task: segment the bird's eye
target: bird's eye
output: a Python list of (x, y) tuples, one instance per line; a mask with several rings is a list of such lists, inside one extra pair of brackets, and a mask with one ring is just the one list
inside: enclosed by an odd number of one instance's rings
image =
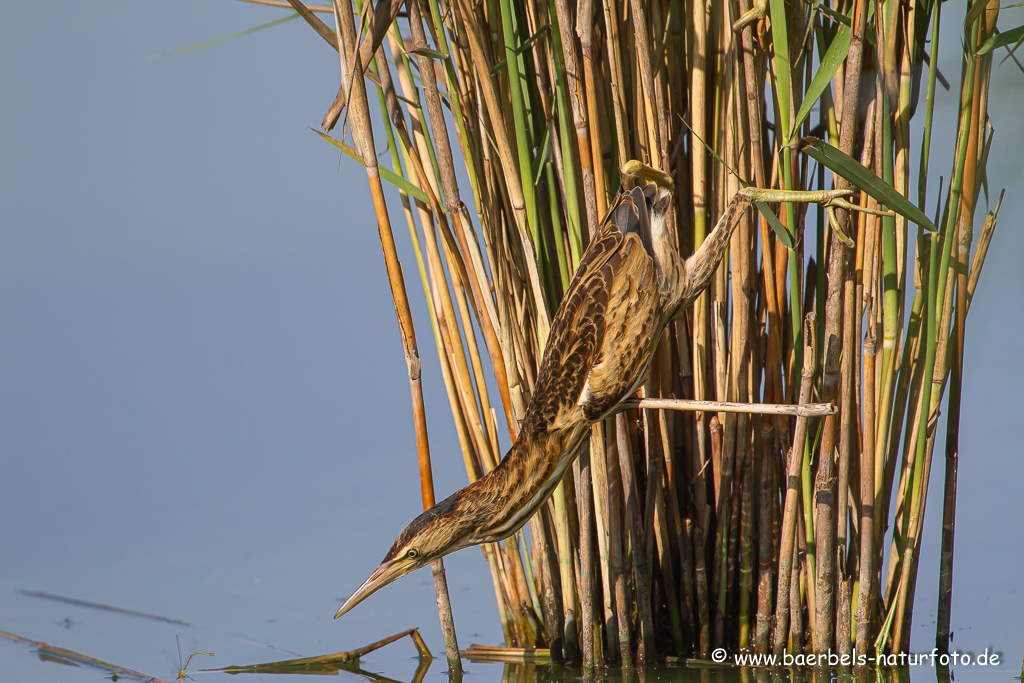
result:
[(414, 548), (412, 548), (408, 550), (406, 554), (409, 559), (414, 559), (418, 556), (418, 551)]

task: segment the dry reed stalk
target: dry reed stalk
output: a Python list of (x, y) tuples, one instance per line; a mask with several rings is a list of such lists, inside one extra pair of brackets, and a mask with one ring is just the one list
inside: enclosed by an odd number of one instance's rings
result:
[[(510, 431), (514, 431), (503, 354), (494, 329), (498, 320), (493, 300), (485, 295), (481, 281), (486, 282), (486, 274), (481, 253), (464, 204), (461, 199), (455, 173), (455, 169), (435, 82), (426, 78), (423, 82), (427, 101), (427, 110), (436, 143), (438, 165), (445, 206), (452, 220), (460, 250), (450, 249), (457, 262), (467, 255), (472, 267), (468, 269), (470, 288), (480, 329), (489, 352), (496, 380), (509, 423)], [(440, 36), (440, 47), (447, 52), (444, 31), (438, 31), (432, 22), (432, 17), (428, 15), (424, 17), (435, 36)], [(448, 89), (453, 92), (457, 87), (450, 60), (445, 60)], [(462, 139), (465, 159), (469, 166), (471, 181), (476, 177), (472, 172), (473, 156), (465, 153), (466, 141)], [(451, 101), (456, 120), (460, 119), (460, 98), (454, 97)], [(411, 22), (413, 38), (418, 39), (416, 24)], [(437, 5), (430, 3), (431, 7), (436, 19)], [(450, 236), (445, 229), (448, 246), (452, 246)], [(467, 270), (464, 264), (458, 263), (460, 272)], [(421, 73), (425, 73), (423, 63), (420, 63)]]
[[(964, 341), (967, 309), (969, 298), (968, 262), (970, 258), (971, 229), (977, 194), (977, 184), (975, 181), (973, 195), (968, 195), (963, 212), (965, 225), (957, 244), (957, 281), (956, 326), (952, 349), (953, 357), (945, 454), (946, 458), (944, 484), (943, 519), (936, 645), (940, 652), (948, 652), (950, 609), (952, 590), (952, 569), (958, 459)], [(989, 213), (983, 223), (982, 234), (972, 267), (985, 258), (981, 241), (991, 234), (994, 214)], [(987, 40), (995, 25), (995, 14), (986, 12), (987, 25), (979, 27), (978, 41)], [(972, 176), (976, 176), (976, 167), (973, 163), (968, 168)], [(987, 85), (989, 80), (986, 72), (983, 82)], [(989, 61), (984, 64), (986, 70), (991, 65)], [(985, 118), (979, 116), (976, 120), (981, 122)], [(975, 134), (981, 134), (976, 127)], [(1002, 198), (1001, 194), (995, 211)]]
[[(703, 3), (692, 0), (686, 4), (686, 15), (692, 18), (692, 22), (687, 22), (687, 35), (688, 59), (686, 72), (690, 80), (689, 95), (690, 125), (693, 132), (691, 139), (707, 140), (707, 74), (708, 62), (706, 17)], [(708, 345), (709, 341), (708, 312), (709, 297), (705, 291), (694, 304), (692, 311), (692, 363), (694, 399), (705, 400), (706, 394)], [(707, 154), (699, 142), (692, 146), (691, 161), (691, 190), (690, 199), (693, 209), (693, 244), (695, 249), (701, 245), (707, 233)], [(699, 472), (707, 460), (700, 447), (703, 436), (703, 414), (697, 413), (698, 432)], [(703, 548), (695, 545), (695, 554), (703, 555)], [(716, 484), (715, 491), (716, 505), (718, 500), (718, 488)], [(701, 522), (702, 539), (706, 530)], [(698, 508), (698, 514), (702, 514), (704, 509)], [(706, 650), (702, 641), (702, 652)]]
[(838, 605), (836, 611), (837, 616), (836, 633), (837, 652), (840, 658), (841, 668), (849, 669), (852, 655), (852, 640), (851, 636), (853, 579), (840, 575), (838, 589)]
[[(806, 524), (806, 519), (812, 518), (813, 506), (805, 505), (809, 510), (808, 517), (798, 516), (797, 523), (797, 536), (796, 543), (798, 560), (802, 558), (801, 566), (802, 572), (802, 591), (792, 596), (794, 607), (806, 606), (807, 613), (806, 620), (808, 633), (813, 633), (816, 616), (816, 595), (815, 583), (812, 577), (816, 576), (816, 566), (811, 548), (813, 548), (813, 535), (809, 536)], [(811, 500), (809, 493), (803, 500)], [(809, 453), (811, 449), (808, 447), (805, 452)]]
[[(903, 565), (900, 581), (903, 587), (896, 613), (898, 621), (892, 639), (901, 650), (909, 645), (910, 619), (916, 587), (918, 553), (917, 549), (920, 545), (923, 514), (927, 497), (927, 483), (929, 479), (939, 402), (943, 391), (947, 370), (946, 341), (951, 327), (954, 268), (944, 269), (948, 273), (944, 279), (947, 284), (941, 313), (937, 326), (938, 334), (931, 383), (937, 390), (933, 390), (929, 406), (927, 423), (924, 433), (917, 435), (917, 439), (924, 439), (923, 458), (913, 466), (920, 467), (920, 474), (915, 472), (914, 495), (911, 501), (910, 521), (905, 547), (911, 552), (910, 561)], [(949, 256), (949, 251), (960, 241), (954, 237), (943, 248), (944, 256)], [(958, 234), (964, 227), (962, 220), (958, 225)], [(943, 295), (936, 293), (936, 300)]]
[(642, 88), (638, 89), (644, 106), (637, 112), (643, 114), (649, 141), (648, 157), (653, 164), (660, 168), (667, 168), (667, 144), (660, 130), (658, 118), (656, 112), (657, 100), (655, 95), (652, 57), (648, 32), (649, 26), (645, 4), (640, 0), (630, 0), (631, 15), (633, 20), (634, 38), (637, 65), (640, 72)]
[(516, 626), (522, 630), (522, 641), (528, 643), (537, 642), (537, 634), (541, 631), (537, 626), (537, 618), (533, 611), (533, 604), (523, 565), (520, 544), (520, 535), (516, 534), (502, 543), (494, 547), (499, 555), (503, 554), (505, 573), (503, 577), (508, 583), (509, 604), (514, 608), (515, 613), (521, 617)]
[[(579, 37), (583, 64), (586, 97), (587, 121), (589, 125), (591, 162), (596, 206), (596, 215), (598, 219), (604, 215), (608, 207), (608, 187), (603, 156), (600, 114), (598, 92), (599, 85), (594, 64), (593, 41), (594, 17), (593, 0), (582, 0), (577, 9), (576, 32)], [(596, 224), (590, 222), (588, 212), (588, 234), (592, 234)], [(580, 151), (581, 159), (585, 149), (581, 147)], [(586, 193), (586, 183), (584, 189)]]
[[(486, 437), (475, 407), (465, 353), (457, 342), (453, 347), (452, 339), (461, 341), (456, 328), (454, 335), (445, 322), (450, 320), (454, 321), (452, 305), (443, 273), (437, 243), (432, 228), (432, 217), (421, 213), (428, 250), (428, 261), (434, 285), (432, 293), (443, 292), (437, 296), (440, 306), (431, 306), (435, 312), (443, 340), (447, 340), (441, 347), (449, 350), (451, 365), (459, 369), (451, 378), (459, 387), (462, 419), (467, 420), (477, 459), (482, 458), (488, 469), (492, 468), (496, 462), (496, 436), (492, 422), (487, 419)], [(385, 102), (403, 144), (407, 159), (411, 160), (421, 181), (421, 188), (426, 190), (434, 211), (433, 215), (439, 216), (443, 233), (449, 237), (446, 252), (450, 262), (454, 251), (449, 245), (451, 241), (446, 222), (436, 199), (436, 183), (427, 183), (434, 180), (433, 175), (427, 176), (420, 160), (427, 155), (426, 140), (418, 123), (414, 118), (419, 156), (409, 150), (411, 142), (405, 127), (404, 119), (398, 111), (390, 76), (389, 70), (386, 66), (380, 72)], [(475, 340), (467, 335), (475, 378), (478, 385), (482, 384), (479, 358), (475, 348)], [(463, 268), (452, 270), (452, 279), (457, 291), (461, 290)], [(457, 296), (463, 325), (468, 325), (462, 298)], [(482, 399), (482, 415), (490, 414), (486, 399)], [(472, 473), (475, 468), (471, 469), (467, 460), (467, 469)]]
[[(840, 431), (835, 513), (835, 572), (840, 588), (847, 579), (847, 520), (850, 503), (848, 496), (850, 477), (850, 465), (851, 452), (856, 446), (856, 419), (859, 415), (854, 375), (855, 371), (854, 360), (859, 354), (853, 353), (844, 353), (841, 358), (839, 431)], [(854, 269), (850, 268), (844, 273), (842, 302), (843, 310), (843, 349), (854, 349), (860, 340), (856, 336), (855, 309), (859, 307), (855, 297)], [(842, 626), (849, 628), (848, 620), (844, 623), (837, 608), (837, 627)], [(844, 646), (839, 640), (840, 630), (836, 630), (837, 650), (844, 653)]]
[[(681, 654), (685, 651), (682, 618), (679, 608), (678, 581), (673, 559), (674, 552), (671, 546), (669, 527), (671, 512), (667, 512), (669, 507), (665, 499), (666, 494), (664, 484), (665, 474), (661, 468), (664, 461), (664, 451), (660, 448), (655, 448), (652, 441), (647, 460), (647, 491), (645, 532), (649, 550), (647, 554), (648, 566), (660, 568), (660, 584), (664, 593), (674, 652)], [(649, 425), (648, 420), (651, 411), (644, 411), (645, 425)], [(660, 606), (660, 601), (655, 600), (655, 607)]]
[(833, 404), (823, 403), (813, 403), (792, 405), (784, 404), (743, 403), (681, 399), (645, 398), (641, 399), (626, 399), (615, 409), (616, 413), (637, 408), (695, 412), (713, 411), (724, 414), (729, 413), (772, 415), (780, 416), (785, 415), (811, 417), (821, 417), (836, 414), (837, 410)]
[(706, 659), (711, 655), (711, 627), (710, 623), (708, 591), (704, 549), (706, 545), (706, 540), (703, 528), (706, 524), (706, 514), (705, 519), (696, 521), (686, 519), (686, 539), (692, 539), (691, 545), (694, 556), (695, 588), (699, 629), (699, 635), (697, 641), (699, 657)]
[(618, 651), (616, 636), (615, 608), (613, 588), (614, 579), (611, 574), (609, 511), (608, 475), (604, 428), (606, 424), (602, 421), (592, 425), (590, 446), (594, 510), (594, 519), (597, 527), (598, 565), (600, 573), (603, 603), (603, 618), (599, 624), (604, 626), (606, 641), (604, 649), (609, 658)]
[[(735, 431), (732, 419), (726, 420), (716, 415), (711, 417), (712, 459), (716, 477), (716, 524), (712, 565), (712, 584), (715, 596), (714, 643), (717, 648), (724, 644), (725, 632), (725, 618), (727, 610), (727, 597), (729, 592), (728, 573), (728, 546), (732, 507), (731, 503), (735, 448)], [(727, 398), (727, 373), (728, 365), (722, 304), (717, 301), (712, 301), (712, 328), (715, 341), (715, 359), (717, 394), (720, 398)]]
[(734, 415), (727, 413), (727, 419), (722, 427), (721, 450), (722, 475), (721, 482), (722, 493), (717, 515), (718, 523), (716, 530), (714, 554), (712, 563), (717, 597), (716, 602), (718, 608), (715, 615), (715, 645), (723, 644), (726, 633), (726, 622), (731, 614), (730, 609), (732, 577), (734, 566), (736, 530), (739, 522), (739, 497), (734, 490), (738, 481), (736, 474), (736, 466), (739, 461), (736, 452)]
[[(733, 275), (731, 292), (732, 314), (730, 344), (730, 357), (729, 398), (742, 403), (749, 403), (757, 399), (751, 395), (750, 386), (752, 313), (757, 286), (753, 281), (754, 275), (751, 254), (755, 253), (749, 215), (745, 212), (732, 236), (730, 248), (730, 268)], [(749, 645), (749, 622), (754, 560), (753, 526), (754, 492), (752, 457), (751, 451), (758, 442), (749, 414), (739, 414), (734, 421), (735, 458), (737, 463), (737, 482), (743, 476), (740, 499), (733, 502), (734, 517), (739, 517), (739, 618), (737, 646), (746, 649)], [(734, 123), (727, 128), (734, 149), (733, 156), (741, 160), (740, 170), (749, 177), (749, 163), (740, 151), (744, 145), (739, 132), (746, 128), (746, 109), (740, 106), (740, 78), (733, 77), (729, 103), (729, 120)], [(725, 185), (730, 196), (740, 189), (738, 181), (730, 176)]]
[(579, 547), (581, 610), (581, 646), (582, 660), (584, 667), (590, 668), (594, 666), (596, 612), (594, 606), (593, 555), (593, 520), (591, 470), (589, 449), (584, 448), (574, 465), (574, 474), (579, 495), (577, 499), (579, 519)]
[(776, 457), (775, 450), (775, 435), (772, 423), (767, 417), (761, 417), (759, 434), (760, 457), (755, 460), (755, 480), (758, 484), (757, 542), (758, 556), (757, 608), (752, 648), (755, 652), (764, 653), (768, 650), (772, 618), (774, 557), (775, 546), (773, 538), (773, 500), (777, 495), (777, 490), (774, 486), (773, 466)]
[[(858, 417), (863, 416), (860, 407), (861, 354), (844, 354), (841, 379), (843, 403), (838, 482), (837, 557), (840, 587), (843, 581), (850, 580), (855, 559), (847, 554), (853, 549), (847, 531), (857, 525), (856, 510), (858, 500), (849, 498), (850, 482), (862, 476), (858, 460), (852, 458), (860, 436)], [(873, 229), (876, 216), (862, 213), (858, 216), (858, 227), (854, 268), (844, 283), (843, 314), (844, 348), (856, 348), (862, 338), (861, 322), (863, 317), (863, 274), (865, 257), (870, 261), (874, 251)], [(869, 102), (865, 119), (865, 143), (861, 158), (862, 165), (870, 168), (873, 157), (873, 131), (875, 100)], [(842, 655), (850, 646), (848, 640), (837, 640), (837, 647)], [(863, 190), (859, 196), (861, 205), (869, 205), (869, 197)], [(848, 627), (843, 620), (837, 617), (837, 631)], [(849, 509), (849, 525), (846, 517)], [(869, 400), (874, 400), (873, 392)]]
[[(687, 643), (694, 643), (699, 630), (695, 605), (695, 579), (694, 558), (690, 533), (687, 529), (686, 508), (680, 501), (679, 487), (686, 476), (686, 463), (679, 455), (683, 449), (681, 443), (686, 441), (684, 424), (677, 420), (674, 431), (666, 434), (667, 438), (664, 447), (665, 458), (664, 462), (665, 494), (668, 501), (669, 517), (677, 546), (676, 549), (679, 560), (680, 583), (679, 588), (679, 608), (681, 615), (683, 632)], [(673, 357), (672, 351), (663, 344), (663, 371), (667, 371)], [(666, 376), (663, 380), (663, 393), (669, 382)], [(669, 431), (667, 425), (663, 425), (663, 434)], [(666, 414), (662, 411), (658, 415), (664, 418)]]
[(622, 479), (619, 469), (618, 440), (618, 422), (620, 418), (605, 421), (606, 427), (612, 427), (607, 439), (606, 456), (609, 521), (610, 572), (614, 583), (614, 594), (616, 613), (618, 656), (623, 667), (632, 667), (634, 662), (632, 647), (632, 607), (633, 595), (628, 591), (624, 555), (625, 549), (622, 529), (623, 509)]
[[(576, 136), (580, 166), (584, 191), (585, 213), (587, 220), (587, 234), (593, 234), (596, 230), (599, 218), (597, 193), (599, 192), (595, 177), (595, 169), (590, 126), (586, 101), (580, 96), (585, 87), (586, 74), (582, 80), (574, 46), (575, 42), (571, 28), (574, 23), (566, 0), (554, 0), (557, 16), (553, 15), (552, 20), (557, 19), (561, 39), (568, 90)], [(584, 31), (590, 31), (590, 19), (586, 18)], [(584, 10), (590, 7), (589, 2), (583, 2)]]
[(547, 508), (542, 508), (540, 514), (534, 516), (530, 523), (531, 537), (534, 544), (533, 556), (537, 564), (534, 572), (537, 577), (541, 594), (539, 598), (543, 619), (545, 641), (549, 644), (553, 660), (562, 661), (561, 632), (562, 619), (560, 599), (556, 591), (558, 587), (557, 572), (552, 569), (556, 561), (551, 541), (550, 526), (550, 514)]
[[(741, 32), (741, 41), (743, 57), (741, 66), (743, 79), (737, 78), (737, 84), (747, 107), (747, 127), (742, 129), (749, 133), (750, 149), (750, 162), (755, 186), (766, 187), (763, 158), (764, 154), (761, 137), (763, 122), (761, 99), (757, 94), (763, 91), (763, 68), (756, 67), (752, 36), (753, 30), (748, 24)], [(766, 368), (766, 399), (780, 403), (783, 399), (779, 377), (781, 373), (781, 361), (778, 306), (774, 289), (768, 287), (766, 306), (769, 318), (768, 337), (768, 354), (770, 359)], [(774, 282), (774, 277), (770, 249), (762, 249), (762, 264), (765, 281)], [(766, 220), (758, 213), (761, 245), (771, 244)], [(747, 14), (751, 9), (749, 0), (740, 0), (740, 13)]]
[(748, 444), (744, 444), (740, 461), (741, 475), (740, 534), (739, 545), (740, 563), (738, 580), (739, 586), (737, 643), (740, 648), (745, 649), (749, 648), (750, 634), (751, 594), (754, 583), (754, 522), (754, 468)]
[[(479, 413), (475, 409), (475, 401), (470, 370), (461, 338), (455, 327), (457, 321), (451, 296), (449, 292), (436, 239), (432, 231), (425, 228), (429, 259), (433, 271), (436, 289), (440, 294), (440, 309), (453, 327), (449, 333), (449, 342), (445, 345), (450, 351), (455, 369), (456, 383), (460, 390), (470, 431), (479, 453), (487, 453), (492, 449), (485, 438), (485, 429)], [(441, 111), (440, 99), (435, 78), (422, 78), (428, 118), (434, 132), (433, 139), (444, 193), (449, 215), (457, 221), (459, 213), (452, 210), (459, 201), (447, 131)], [(411, 2), (410, 6), (410, 24), (414, 44), (426, 44), (417, 2)], [(421, 74), (433, 73), (433, 64), (429, 57), (416, 55)], [(447, 221), (439, 210), (435, 212), (444, 236), (448, 236)], [(454, 262), (453, 257), (458, 251), (445, 244), (449, 265)], [(453, 280), (457, 278), (464, 280), (459, 268), (453, 276)]]
[[(833, 641), (834, 607), (835, 518), (833, 456), (838, 425), (835, 417), (827, 417), (825, 421), (819, 457), (815, 494), (815, 504), (818, 520), (815, 530), (818, 563), (815, 592), (816, 612), (814, 635), (814, 651), (818, 654), (827, 653)], [(823, 359), (824, 363), (822, 397), (826, 402), (835, 400), (840, 390), (840, 348), (842, 333), (840, 318), (843, 308), (843, 290), (848, 288), (850, 254), (837, 233), (833, 230), (828, 271), (828, 293), (826, 299)], [(867, 0), (858, 0), (854, 11), (855, 21), (848, 56), (844, 87), (844, 108), (840, 131), (839, 149), (848, 155), (852, 152), (860, 92), (861, 54), (866, 28)], [(837, 178), (835, 184), (837, 188), (849, 185), (845, 179)], [(841, 225), (846, 216), (843, 210), (838, 217)], [(844, 522), (846, 510), (839, 510)]]
[(864, 343), (864, 389), (863, 420), (864, 424), (860, 471), (861, 483), (860, 556), (858, 595), (856, 613), (856, 652), (868, 652), (871, 625), (874, 614), (875, 592), (875, 536), (874, 527), (875, 511), (878, 504), (876, 496), (874, 459), (875, 387), (876, 335), (874, 325), (869, 325)]
[(563, 620), (561, 627), (563, 657), (566, 662), (578, 662), (580, 658), (578, 629), (576, 614), (577, 597), (573, 572), (573, 563), (574, 549), (567, 517), (568, 513), (566, 487), (566, 479), (564, 478), (556, 487), (551, 499), (557, 552), (558, 572), (561, 591)]
[[(790, 631), (789, 626), (793, 559), (795, 555), (795, 539), (801, 487), (800, 482), (801, 452), (807, 429), (807, 417), (799, 417), (796, 422), (793, 443), (789, 453), (785, 480), (786, 484), (784, 510), (779, 547), (778, 587), (776, 593), (775, 634), (772, 649), (775, 654), (780, 654), (785, 650)], [(806, 315), (804, 335), (805, 348), (803, 358), (804, 367), (800, 389), (800, 404), (806, 403), (810, 398), (813, 382), (815, 359), (815, 317), (813, 312)]]
[[(900, 352), (889, 357), (892, 362), (880, 403), (884, 410), (880, 440), (876, 444), (876, 489), (882, 489), (879, 498), (881, 519), (888, 520), (892, 488), (897, 464), (899, 460), (899, 441), (902, 434), (913, 377), (912, 363), (920, 347), (921, 313), (925, 298), (918, 288), (912, 303), (910, 318)], [(881, 546), (881, 536), (885, 530), (881, 525), (876, 525), (876, 545)], [(891, 386), (897, 378), (895, 394), (889, 403)]]
[[(644, 481), (642, 524), (644, 544), (644, 554), (646, 565), (651, 573), (652, 585), (655, 579), (653, 575), (657, 568), (655, 557), (656, 552), (658, 527), (657, 520), (657, 502), (660, 492), (660, 477), (655, 477), (653, 473), (655, 469), (654, 461), (661, 454), (655, 452), (655, 442), (651, 422), (651, 411), (638, 411), (637, 434), (643, 440), (638, 444), (643, 448), (637, 458), (642, 460), (638, 464), (637, 472), (638, 488)], [(644, 396), (648, 394), (653, 381), (650, 381), (640, 390)], [(656, 609), (659, 601), (653, 600), (651, 609)]]
[[(489, 469), (493, 467), (496, 461), (496, 455), (493, 451), (493, 446), (489, 447), (488, 444), (482, 442), (483, 436), (478, 427), (476, 432), (477, 436), (476, 443), (479, 444), (478, 456), (482, 456), (485, 460), (486, 468)], [(435, 215), (441, 216), (436, 199), (434, 194), (437, 190), (437, 184), (432, 174), (428, 176), (424, 173), (422, 164), (414, 163), (417, 169), (418, 174), (425, 184), (429, 181), (431, 186), (428, 190), (428, 194), (431, 198), (435, 209)], [(417, 138), (418, 146), (421, 157), (429, 162), (427, 146), (425, 137), (421, 133)], [(390, 110), (393, 118), (399, 125), (396, 126), (402, 134), (405, 127), (401, 124), (401, 118), (392, 98)], [(493, 420), (488, 420), (487, 436), (490, 437), (490, 443), (494, 445), (496, 436), (493, 426)], [(431, 253), (435, 254), (434, 262), (435, 266), (434, 271), (436, 274), (438, 261), (436, 259), (436, 245), (430, 238), (433, 232), (427, 232), (428, 236), (428, 243), (432, 248)], [(471, 355), (475, 358), (474, 367), (479, 367), (479, 360), (477, 355), (472, 350), (474, 344), (471, 337), (467, 334), (467, 339), (471, 346)], [(467, 401), (470, 404), (468, 410), (475, 410), (475, 406), (471, 393), (468, 397), (463, 389), (463, 401)], [(442, 215), (441, 223), (445, 233), (448, 237), (446, 246), (451, 245), (453, 241), (447, 231), (447, 226)], [(471, 466), (467, 460), (467, 468), (472, 480), (474, 471), (479, 472), (479, 465)], [(403, 83), (407, 96), (411, 94), (408, 79), (404, 79)], [(482, 411), (484, 415), (488, 415), (485, 399), (483, 399)], [(518, 561), (518, 557), (515, 557), (510, 568), (515, 571)], [(495, 570), (493, 560), (494, 556), (488, 555), (489, 561), (492, 567), (492, 574)], [(483, 386), (480, 380), (479, 371), (475, 372), (478, 386)], [(457, 285), (457, 272), (452, 273), (453, 283)], [(452, 250), (449, 246), (445, 253), (451, 258)], [(408, 145), (408, 135), (402, 135), (403, 139)], [(460, 311), (463, 315), (463, 320), (465, 325), (465, 314), (460, 305)], [(451, 344), (443, 344), (444, 348), (451, 348)], [(506, 596), (511, 595), (507, 589), (504, 593)], [(462, 415), (466, 413), (467, 409), (462, 409)], [(463, 384), (464, 388), (467, 383), (464, 379)], [(418, 161), (414, 155), (413, 162)], [(502, 579), (507, 585), (507, 580)], [(454, 335), (448, 334), (449, 338)], [(466, 329), (469, 329), (468, 324)], [(447, 289), (445, 286), (445, 293)]]
[[(687, 644), (696, 631), (692, 604), (693, 584), (692, 552), (684, 550), (683, 536), (685, 532), (684, 512), (680, 505), (678, 487), (682, 475), (676, 455), (679, 451), (679, 421), (673, 422), (665, 411), (657, 411), (662, 457), (655, 462), (661, 482), (667, 518), (662, 532), (668, 540), (662, 545), (670, 568), (674, 573), (676, 564), (671, 558), (673, 551), (678, 559), (678, 577), (676, 585), (668, 594), (670, 616), (679, 619), (679, 630), (683, 643), (676, 643), (677, 650), (681, 655), (687, 651)], [(671, 395), (673, 386), (672, 367), (673, 355), (671, 337), (659, 346), (659, 393)], [(672, 626), (674, 638), (677, 626)]]
[(961, 404), (963, 345), (964, 338), (968, 250), (962, 247), (962, 239), (958, 249), (957, 312), (956, 329), (953, 348), (954, 360), (952, 371), (945, 453), (942, 532), (940, 554), (940, 571), (936, 634), (936, 647), (941, 654), (949, 653), (953, 562), (959, 447), (959, 424)]
[[(605, 47), (607, 74), (609, 81), (609, 92), (610, 106), (615, 123), (615, 139), (618, 162), (621, 163), (631, 157), (626, 153), (627, 137), (627, 126), (623, 96), (624, 78), (619, 37), (620, 26), (617, 18), (615, 0), (602, 0), (603, 34), (606, 40)], [(587, 50), (592, 49), (583, 43), (584, 58), (587, 59)], [(585, 39), (581, 31), (581, 45)]]
[(640, 640), (637, 648), (636, 659), (638, 663), (643, 663), (648, 655), (654, 657), (654, 631), (651, 599), (649, 566), (645, 558), (645, 542), (634, 467), (634, 456), (627, 422), (624, 413), (619, 413), (616, 417), (616, 429), (618, 444), (619, 467), (625, 504), (624, 510), (629, 543), (632, 554), (633, 579), (636, 587), (638, 603), (640, 627)]
[(712, 471), (714, 476), (713, 483), (715, 507), (717, 509), (721, 508), (723, 496), (721, 479), (722, 475), (722, 439), (723, 429), (720, 421), (718, 415), (712, 415), (709, 421), (708, 429), (711, 455), (710, 460)]
[[(453, 381), (444, 351), (444, 346), (435, 316), (434, 321), (435, 338), (442, 370), (443, 379), (448, 393), (460, 443), (467, 458), (466, 465), (471, 481), (481, 474), (476, 462), (472, 457), (461, 409), (452, 386)], [(502, 628), (507, 640), (512, 638), (510, 628), (515, 622), (507, 607), (508, 602), (502, 588), (504, 577), (497, 566), (495, 557), (490, 546), (485, 546), (483, 550), (488, 563), (494, 585)], [(403, 200), (415, 249), (419, 257), (418, 242), (407, 199), (403, 195)], [(418, 258), (421, 273), (428, 296), (428, 305), (432, 314), (433, 309), (429, 295), (429, 285), (426, 272), (423, 265), (422, 258)], [(430, 220), (428, 214), (423, 220)]]
[[(538, 339), (546, 338), (550, 324), (546, 308), (542, 304), (544, 298), (541, 292), (535, 252), (527, 233), (526, 204), (523, 187), (512, 153), (506, 119), (493, 80), (484, 72), (477, 80), (492, 123), (491, 127), (502, 164), (504, 175), (502, 179), (508, 192), (510, 202), (516, 217), (519, 239), (528, 276), (528, 281), (536, 310)], [(479, 30), (475, 23), (467, 18), (467, 34), (473, 55), (472, 59), (475, 64), (490, 70), (492, 61), (487, 57)], [(459, 0), (462, 11), (468, 17), (474, 15), (467, 0)]]
[(803, 654), (805, 645), (805, 628), (803, 619), (804, 611), (804, 603), (801, 597), (801, 588), (803, 584), (810, 585), (810, 581), (807, 577), (799, 557), (799, 546), (794, 546), (793, 550), (792, 563), (795, 569), (791, 574), (788, 594), (790, 598), (789, 606), (783, 604), (783, 608), (789, 616), (790, 620), (789, 631), (789, 651), (795, 654)]
[[(855, 338), (861, 339), (862, 316), (866, 312), (864, 339), (862, 349), (863, 385), (861, 394), (861, 448), (859, 457), (860, 499), (858, 581), (857, 601), (855, 611), (855, 651), (867, 652), (872, 618), (874, 613), (875, 539), (875, 522), (878, 504), (875, 483), (874, 442), (876, 418), (876, 313), (878, 220), (868, 215), (864, 232), (864, 247), (858, 251), (856, 302), (865, 311), (857, 310)], [(875, 152), (875, 112), (877, 100), (871, 100), (866, 124), (872, 132), (867, 136), (864, 155), (869, 164), (879, 158)]]

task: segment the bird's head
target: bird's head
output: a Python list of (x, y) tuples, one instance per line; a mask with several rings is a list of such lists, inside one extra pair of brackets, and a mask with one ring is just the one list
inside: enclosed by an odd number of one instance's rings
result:
[(473, 544), (472, 536), (476, 526), (459, 504), (461, 490), (416, 517), (399, 535), (380, 564), (363, 584), (350, 596), (336, 613), (335, 618), (342, 616), (379, 589), (404, 576), (450, 553)]

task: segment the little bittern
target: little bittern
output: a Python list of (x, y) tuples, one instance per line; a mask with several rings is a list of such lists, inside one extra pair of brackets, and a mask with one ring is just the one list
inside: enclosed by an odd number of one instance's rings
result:
[(672, 200), (671, 192), (653, 185), (619, 193), (586, 251), (553, 321), (533, 394), (514, 445), (494, 469), (415, 518), (398, 537), (379, 566), (337, 611), (337, 619), (381, 587), (443, 556), (469, 546), (502, 540), (517, 531), (547, 498), (570, 466), (594, 423), (609, 414), (640, 387), (664, 327), (675, 314), (692, 303), (708, 284), (729, 240), (731, 229), (751, 199), (742, 192), (735, 196), (713, 232), (689, 259), (680, 258), (665, 223)]

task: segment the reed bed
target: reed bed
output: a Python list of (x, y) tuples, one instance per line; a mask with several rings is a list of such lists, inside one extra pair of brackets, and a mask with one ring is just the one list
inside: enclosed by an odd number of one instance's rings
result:
[[(506, 646), (550, 649), (552, 659), (628, 666), (667, 656), (708, 656), (714, 647), (762, 652), (905, 651), (909, 645), (922, 527), (937, 430), (945, 423), (943, 513), (937, 647), (948, 647), (961, 386), (967, 318), (999, 210), (977, 213), (993, 131), (986, 112), (993, 52), (1016, 42), (1021, 31), (996, 32), (997, 0), (970, 0), (964, 25), (956, 140), (932, 140), (934, 91), (954, 76), (936, 69), (940, 3), (889, 0), (765, 1), (524, 0), (353, 0), (318, 9), (287, 0), (340, 55), (341, 86), (323, 125), (333, 143), (367, 168), (409, 373), (425, 506), (433, 501), (418, 348), (405, 288), (418, 273), (430, 318), (416, 323), (432, 335), (469, 480), (497, 465), (502, 431), (513, 439), (530, 398), (550, 323), (588, 240), (623, 180), (620, 169), (634, 159), (666, 172), (675, 180), (674, 224), (681, 254), (691, 254), (743, 184), (794, 191), (857, 187), (851, 203), (876, 213), (787, 202), (744, 215), (709, 289), (669, 326), (639, 397), (753, 404), (833, 404), (832, 414), (759, 414), (641, 402), (593, 427), (590, 444), (548, 502), (520, 533), (482, 550), (490, 569)], [(396, 223), (408, 228), (413, 247), (403, 271), (391, 234)], [(932, 147), (954, 145), (951, 169), (929, 167)], [(449, 615), (445, 629), (450, 660), (458, 661)]]

